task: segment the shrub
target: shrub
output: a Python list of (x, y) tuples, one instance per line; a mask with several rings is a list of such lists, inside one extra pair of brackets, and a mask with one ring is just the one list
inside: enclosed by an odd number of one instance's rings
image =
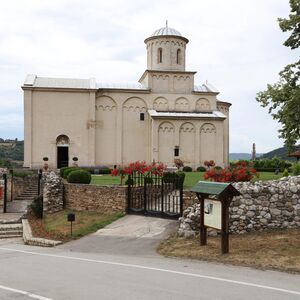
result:
[(215, 164), (214, 160), (206, 161), (208, 160), (204, 161), (204, 165), (209, 168), (212, 167), (216, 166), (215, 165)]
[(207, 169), (203, 166), (199, 166), (197, 169), (198, 172), (205, 172), (206, 170)]
[(185, 173), (183, 172), (176, 172), (178, 173), (172, 172), (165, 172), (163, 176), (163, 181), (166, 183), (174, 183), (176, 188), (178, 188), (183, 185), (185, 177)]
[(184, 166), (183, 169), (184, 172), (191, 172), (194, 170), (189, 166)]
[(289, 175), (288, 169), (285, 169), (283, 172), (283, 177), (288, 177)]
[(91, 182), (91, 175), (88, 171), (79, 169), (75, 170), (73, 170), (69, 173), (67, 177), (67, 181), (70, 183), (88, 184)]
[(32, 211), (37, 218), (42, 218), (43, 216), (43, 196), (41, 195), (36, 197), (35, 197), (33, 201), (30, 206), (31, 211)]
[(295, 163), (293, 167), (293, 175), (296, 176), (300, 175), (300, 163)]
[(222, 167), (220, 166), (216, 166), (215, 169), (218, 170), (222, 170)]
[(60, 171), (60, 176), (63, 177), (64, 173), (65, 170), (70, 168), (68, 167), (64, 167), (60, 168), (60, 169), (59, 173)]
[(83, 170), (83, 169), (76, 167), (70, 167), (66, 169), (65, 169), (63, 173), (63, 176), (61, 176), (65, 179), (67, 179), (69, 174), (74, 171), (79, 170)]

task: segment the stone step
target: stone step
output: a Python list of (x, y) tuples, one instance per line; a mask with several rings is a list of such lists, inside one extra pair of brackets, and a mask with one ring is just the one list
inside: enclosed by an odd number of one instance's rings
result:
[(11, 224), (1, 224), (0, 227), (0, 232), (4, 231), (15, 230), (22, 230), (22, 223), (15, 223)]
[(16, 223), (18, 224), (1, 224), (0, 227), (0, 239), (12, 238), (17, 237), (21, 237), (23, 233), (23, 228), (22, 224)]

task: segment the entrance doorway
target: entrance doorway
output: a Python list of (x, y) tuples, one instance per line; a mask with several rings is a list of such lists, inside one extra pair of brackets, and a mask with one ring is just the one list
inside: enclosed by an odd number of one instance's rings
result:
[(64, 135), (59, 135), (56, 140), (57, 150), (57, 168), (68, 167), (69, 163), (69, 147), (70, 141), (68, 136)]
[(61, 146), (57, 147), (57, 168), (67, 167), (68, 166), (69, 158), (69, 147), (67, 146)]

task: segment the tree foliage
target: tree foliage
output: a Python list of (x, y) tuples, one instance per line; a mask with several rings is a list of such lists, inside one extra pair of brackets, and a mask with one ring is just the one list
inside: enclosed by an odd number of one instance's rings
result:
[[(282, 127), (279, 131), (280, 135), (278, 136), (285, 140), (285, 143), (290, 150), (300, 138), (300, 88), (299, 84), (300, 78), (300, 60), (292, 64), (287, 65), (279, 74), (280, 77), (278, 82), (272, 85), (268, 84), (266, 90), (257, 94), (256, 100), (264, 107), (269, 107), (269, 112), (273, 118), (281, 123)], [(297, 49), (300, 45), (300, 0), (290, 0), (291, 12), (287, 19), (278, 19), (280, 28), (285, 32), (287, 31), (292, 32), (290, 36), (284, 43), (284, 45), (293, 49)]]

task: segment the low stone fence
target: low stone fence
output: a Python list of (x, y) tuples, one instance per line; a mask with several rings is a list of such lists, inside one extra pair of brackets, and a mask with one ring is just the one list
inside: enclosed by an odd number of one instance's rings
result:
[(76, 184), (64, 183), (64, 197), (65, 205), (67, 209), (78, 210), (80, 211), (85, 210), (97, 211), (105, 213), (116, 212), (126, 212), (127, 208), (127, 186), (102, 186), (94, 185)]
[[(264, 181), (259, 181), (254, 183), (248, 182), (241, 182), (232, 184), (241, 194), (241, 196), (234, 197), (229, 210), (230, 216), (230, 232), (237, 234), (253, 231), (258, 231), (279, 228), (293, 228), (300, 227), (300, 176), (282, 178), (281, 180)], [(196, 234), (199, 230), (199, 224), (200, 206), (198, 203), (196, 196), (190, 198), (191, 203), (195, 203), (184, 211), (183, 216), (180, 220), (179, 235), (188, 236)]]

